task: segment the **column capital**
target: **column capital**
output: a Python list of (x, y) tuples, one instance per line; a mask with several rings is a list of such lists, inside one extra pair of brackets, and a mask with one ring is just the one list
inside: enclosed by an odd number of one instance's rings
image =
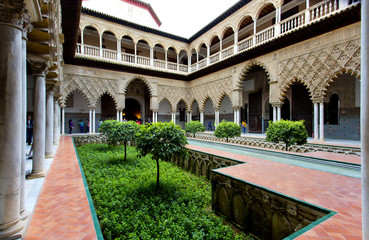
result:
[(277, 103), (269, 103), (273, 106), (271, 107), (280, 107), (284, 104), (281, 102)]
[[(16, 26), (23, 30), (24, 29), (26, 29), (26, 31), (30, 30), (26, 25), (25, 27), (25, 23), (30, 23), (30, 16), (27, 9), (26, 8), (26, 4), (24, 0), (11, 0), (1, 4), (2, 5), (0, 11), (0, 22), (11, 24)], [(26, 24), (28, 26), (30, 25)]]
[(47, 73), (48, 66), (47, 62), (37, 62), (29, 61), (32, 71), (33, 75), (41, 75), (45, 77), (46, 75), (46, 71)]
[(312, 98), (312, 102), (315, 104), (316, 103), (320, 104), (318, 103), (323, 103), (324, 102), (324, 98), (320, 97), (318, 98)]

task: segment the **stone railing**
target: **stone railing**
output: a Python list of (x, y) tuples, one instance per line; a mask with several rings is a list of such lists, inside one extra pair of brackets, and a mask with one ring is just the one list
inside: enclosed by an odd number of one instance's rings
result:
[(184, 74), (187, 74), (198, 70), (221, 61), (226, 58), (244, 51), (247, 51), (254, 47), (268, 42), (282, 35), (288, 34), (299, 28), (301, 28), (334, 14), (360, 2), (359, 0), (354, 1), (344, 0), (346, 1), (330, 0), (325, 0), (308, 8), (276, 24), (269, 26), (268, 28), (256, 33), (244, 40), (235, 43), (236, 47), (233, 45), (221, 51), (205, 57), (206, 58), (186, 67), (182, 66), (178, 67), (179, 63), (170, 64), (166, 64), (167, 61), (160, 61), (137, 55), (130, 55), (119, 51), (104, 49), (94, 46), (77, 43), (76, 53), (80, 55), (86, 55), (95, 57), (108, 59), (124, 63), (132, 63), (144, 66), (149, 66), (163, 70), (173, 71)]
[[(339, 146), (335, 146), (319, 144), (308, 144), (302, 145), (295, 145), (288, 147), (288, 151), (300, 153), (311, 152), (318, 152), (316, 151), (324, 152), (328, 152), (340, 154), (357, 156), (361, 156), (361, 151), (359, 148), (351, 147)], [(281, 143), (279, 144), (268, 142), (264, 139), (260, 138), (260, 139), (256, 138), (240, 137), (236, 137), (228, 139), (228, 143), (238, 144), (247, 146), (264, 148), (268, 149), (277, 150), (285, 150), (285, 145)], [(213, 134), (203, 133), (196, 133), (196, 138), (200, 139), (216, 141), (222, 142), (226, 142), (226, 140), (215, 137)], [(193, 137), (193, 134), (187, 134), (188, 137)]]

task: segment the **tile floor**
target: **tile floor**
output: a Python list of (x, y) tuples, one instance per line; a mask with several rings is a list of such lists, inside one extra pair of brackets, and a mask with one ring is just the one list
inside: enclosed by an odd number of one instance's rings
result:
[[(360, 179), (357, 179), (280, 163), (240, 155), (202, 147), (190, 146), (190, 148), (247, 162), (248, 163), (218, 170), (227, 174), (309, 203), (314, 204), (338, 212), (337, 214), (315, 227), (301, 235), (296, 239), (361, 239), (361, 186)], [(52, 164), (43, 185), (42, 190), (33, 213), (25, 240), (40, 239), (97, 239), (89, 206), (71, 136), (62, 136)], [(317, 157), (325, 157), (343, 161), (352, 161), (357, 163), (359, 159), (351, 160), (337, 154), (326, 156), (322, 153), (313, 153)]]

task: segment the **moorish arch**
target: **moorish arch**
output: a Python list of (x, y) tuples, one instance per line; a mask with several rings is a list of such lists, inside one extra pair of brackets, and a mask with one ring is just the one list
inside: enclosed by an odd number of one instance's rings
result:
[(150, 82), (145, 78), (142, 76), (135, 76), (133, 77), (126, 82), (123, 88), (123, 92), (126, 93), (127, 93), (127, 88), (132, 81), (137, 80), (141, 81), (145, 84), (148, 89), (150, 96), (155, 95), (155, 91), (153, 90), (154, 88)]
[[(349, 72), (359, 76), (360, 70), (360, 38), (354, 40), (326, 47), (313, 51), (279, 61), (278, 65), (278, 88), (281, 89), (281, 93), (285, 92), (288, 87), (295, 79), (299, 79), (310, 89), (313, 100), (314, 99), (324, 98), (327, 89), (330, 83), (335, 76), (343, 71)], [(284, 99), (281, 95), (279, 98)]]
[(258, 66), (265, 70), (266, 73), (270, 82), (272, 79), (269, 69), (265, 64), (259, 61), (258, 61), (253, 60), (247, 63), (247, 64), (242, 70), (239, 76), (236, 86), (238, 88), (242, 88), (243, 86), (243, 82), (245, 78), (250, 71), (253, 67)]
[(216, 104), (216, 109), (219, 109), (219, 122), (222, 122), (222, 120), (226, 120), (226, 121), (230, 122), (234, 121), (233, 108), (231, 97), (224, 93), (221, 98), (220, 98)]
[(172, 119), (172, 114), (174, 110), (172, 103), (166, 97), (162, 97), (158, 102), (159, 102), (158, 107), (158, 114), (157, 121), (160, 122), (170, 122)]
[(118, 89), (118, 80), (107, 79), (89, 76), (85, 76), (73, 74), (64, 74), (64, 80), (61, 84), (61, 95), (64, 100), (63, 105), (65, 102), (65, 98), (72, 92), (77, 90), (81, 92), (86, 98), (90, 107), (92, 108), (95, 107), (97, 102), (101, 95), (107, 93), (113, 98), (115, 103), (117, 103), (119, 98), (118, 99), (119, 94)]
[(189, 111), (191, 111), (191, 120), (196, 121), (200, 121), (200, 107), (198, 101), (195, 99), (194, 98), (191, 102)]

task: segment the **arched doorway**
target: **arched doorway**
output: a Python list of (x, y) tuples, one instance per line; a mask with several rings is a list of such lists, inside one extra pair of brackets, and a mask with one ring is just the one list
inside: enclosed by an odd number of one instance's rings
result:
[(292, 119), (291, 118), (290, 109), (290, 102), (288, 98), (285, 98), (285, 99), (281, 108), (281, 119), (288, 120)]
[(168, 100), (167, 99), (163, 99), (159, 104), (158, 115), (158, 121), (163, 122), (169, 122), (171, 121), (171, 117), (172, 109), (170, 104)]
[(296, 121), (300, 120), (304, 120), (305, 122), (305, 126), (309, 136), (312, 136), (313, 113), (313, 104), (308, 90), (302, 83), (298, 82), (296, 82), (291, 86), (292, 104), (292, 120)]
[(257, 133), (261, 133), (265, 132), (267, 124), (269, 117), (268, 112), (269, 114), (269, 88), (268, 77), (266, 71), (262, 67), (258, 66), (253, 66), (249, 71), (243, 80), (243, 91), (242, 96), (243, 102), (243, 106), (247, 105), (248, 109), (243, 108), (242, 117), (243, 119), (247, 119), (248, 127), (249, 132)]
[(219, 122), (222, 122), (222, 120), (227, 120), (225, 121), (233, 122), (234, 121), (234, 117), (232, 104), (230, 99), (226, 94), (221, 101), (221, 104), (219, 110)]
[(109, 95), (105, 93), (101, 97), (101, 112), (100, 119), (104, 121), (104, 120), (111, 119), (113, 120), (117, 118), (116, 117), (117, 112), (115, 104), (113, 98)]
[[(65, 133), (69, 133), (69, 121), (71, 120), (73, 123), (74, 127), (72, 133), (86, 133), (87, 131), (87, 122), (89, 119), (89, 110), (88, 103), (85, 97), (79, 92), (75, 92), (68, 95), (65, 105), (65, 120), (64, 125)], [(82, 121), (84, 125), (82, 132), (78, 123)]]
[(133, 99), (130, 98), (125, 100), (125, 108), (123, 111), (123, 120), (132, 121), (136, 121), (141, 119), (141, 108), (139, 102), (134, 99)]
[(152, 122), (151, 116), (152, 118), (152, 112), (150, 108), (150, 96), (149, 89), (143, 81), (139, 79), (135, 79), (129, 83), (126, 89), (126, 93), (125, 108), (123, 111), (123, 118), (126, 118), (126, 120), (133, 120), (135, 121), (140, 120), (141, 123), (147, 122), (149, 118)]

